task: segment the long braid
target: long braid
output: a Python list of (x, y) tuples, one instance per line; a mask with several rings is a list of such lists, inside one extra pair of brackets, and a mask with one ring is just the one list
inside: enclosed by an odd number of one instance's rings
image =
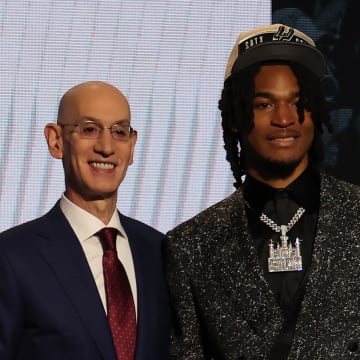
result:
[[(248, 133), (253, 126), (252, 115), (253, 110), (254, 78), (260, 69), (260, 65), (256, 65), (234, 75), (225, 81), (221, 98), (219, 101), (219, 108), (221, 112), (224, 144), (226, 152), (226, 159), (229, 163), (235, 179), (234, 187), (239, 188), (242, 184), (242, 178), (245, 173), (245, 160), (244, 153), (241, 149), (241, 137), (244, 132)], [(249, 120), (244, 121), (245, 118)]]

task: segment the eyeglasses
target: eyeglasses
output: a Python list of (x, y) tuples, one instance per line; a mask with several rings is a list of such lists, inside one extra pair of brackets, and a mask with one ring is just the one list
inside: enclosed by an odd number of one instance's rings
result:
[(130, 139), (135, 130), (128, 124), (117, 123), (112, 125), (111, 127), (105, 127), (93, 121), (85, 121), (75, 124), (71, 124), (59, 123), (59, 125), (63, 127), (67, 126), (71, 126), (75, 127), (78, 131), (81, 137), (87, 139), (98, 139), (101, 135), (105, 129), (109, 129), (112, 137), (115, 141), (126, 141)]

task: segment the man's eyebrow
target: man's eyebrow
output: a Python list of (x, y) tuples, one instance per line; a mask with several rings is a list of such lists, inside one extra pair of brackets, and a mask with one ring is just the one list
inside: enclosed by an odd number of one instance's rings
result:
[(262, 97), (271, 98), (272, 96), (272, 94), (268, 92), (257, 92), (254, 94), (254, 98), (258, 97)]
[[(85, 116), (81, 118), (81, 121), (89, 121), (94, 122), (100, 124), (101, 124), (101, 121), (99, 119), (89, 116)], [(128, 125), (130, 124), (130, 120), (126, 119), (121, 119), (114, 122), (113, 123), (113, 124)]]
[[(274, 94), (270, 92), (257, 92), (254, 94), (254, 98), (258, 97), (262, 97), (269, 98), (271, 99), (276, 97), (275, 94)], [(289, 95), (290, 98), (295, 98), (300, 97), (300, 92), (298, 91), (292, 91), (294, 92), (290, 92)]]

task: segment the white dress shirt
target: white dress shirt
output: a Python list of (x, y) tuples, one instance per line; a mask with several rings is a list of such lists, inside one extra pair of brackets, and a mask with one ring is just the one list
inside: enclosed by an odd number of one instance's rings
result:
[(112, 227), (119, 230), (116, 241), (116, 246), (119, 260), (123, 264), (129, 280), (135, 305), (135, 310), (137, 315), (137, 292), (134, 265), (131, 251), (127, 236), (121, 224), (117, 210), (117, 208), (108, 224), (104, 224), (101, 220), (76, 205), (72, 202), (63, 194), (60, 201), (60, 207), (75, 233), (83, 249), (93, 276), (102, 302), (106, 312), (107, 310), (105, 289), (102, 262), (103, 250), (99, 239), (95, 234), (104, 227)]

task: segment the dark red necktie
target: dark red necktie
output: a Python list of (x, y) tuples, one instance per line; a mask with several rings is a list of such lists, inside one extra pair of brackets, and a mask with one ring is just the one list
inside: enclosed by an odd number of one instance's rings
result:
[(117, 230), (114, 228), (104, 228), (97, 233), (104, 251), (103, 258), (103, 268), (105, 284), (108, 318), (117, 355), (118, 360), (134, 360), (136, 340), (136, 322), (135, 307), (129, 282), (124, 268), (117, 256), (116, 243)]

